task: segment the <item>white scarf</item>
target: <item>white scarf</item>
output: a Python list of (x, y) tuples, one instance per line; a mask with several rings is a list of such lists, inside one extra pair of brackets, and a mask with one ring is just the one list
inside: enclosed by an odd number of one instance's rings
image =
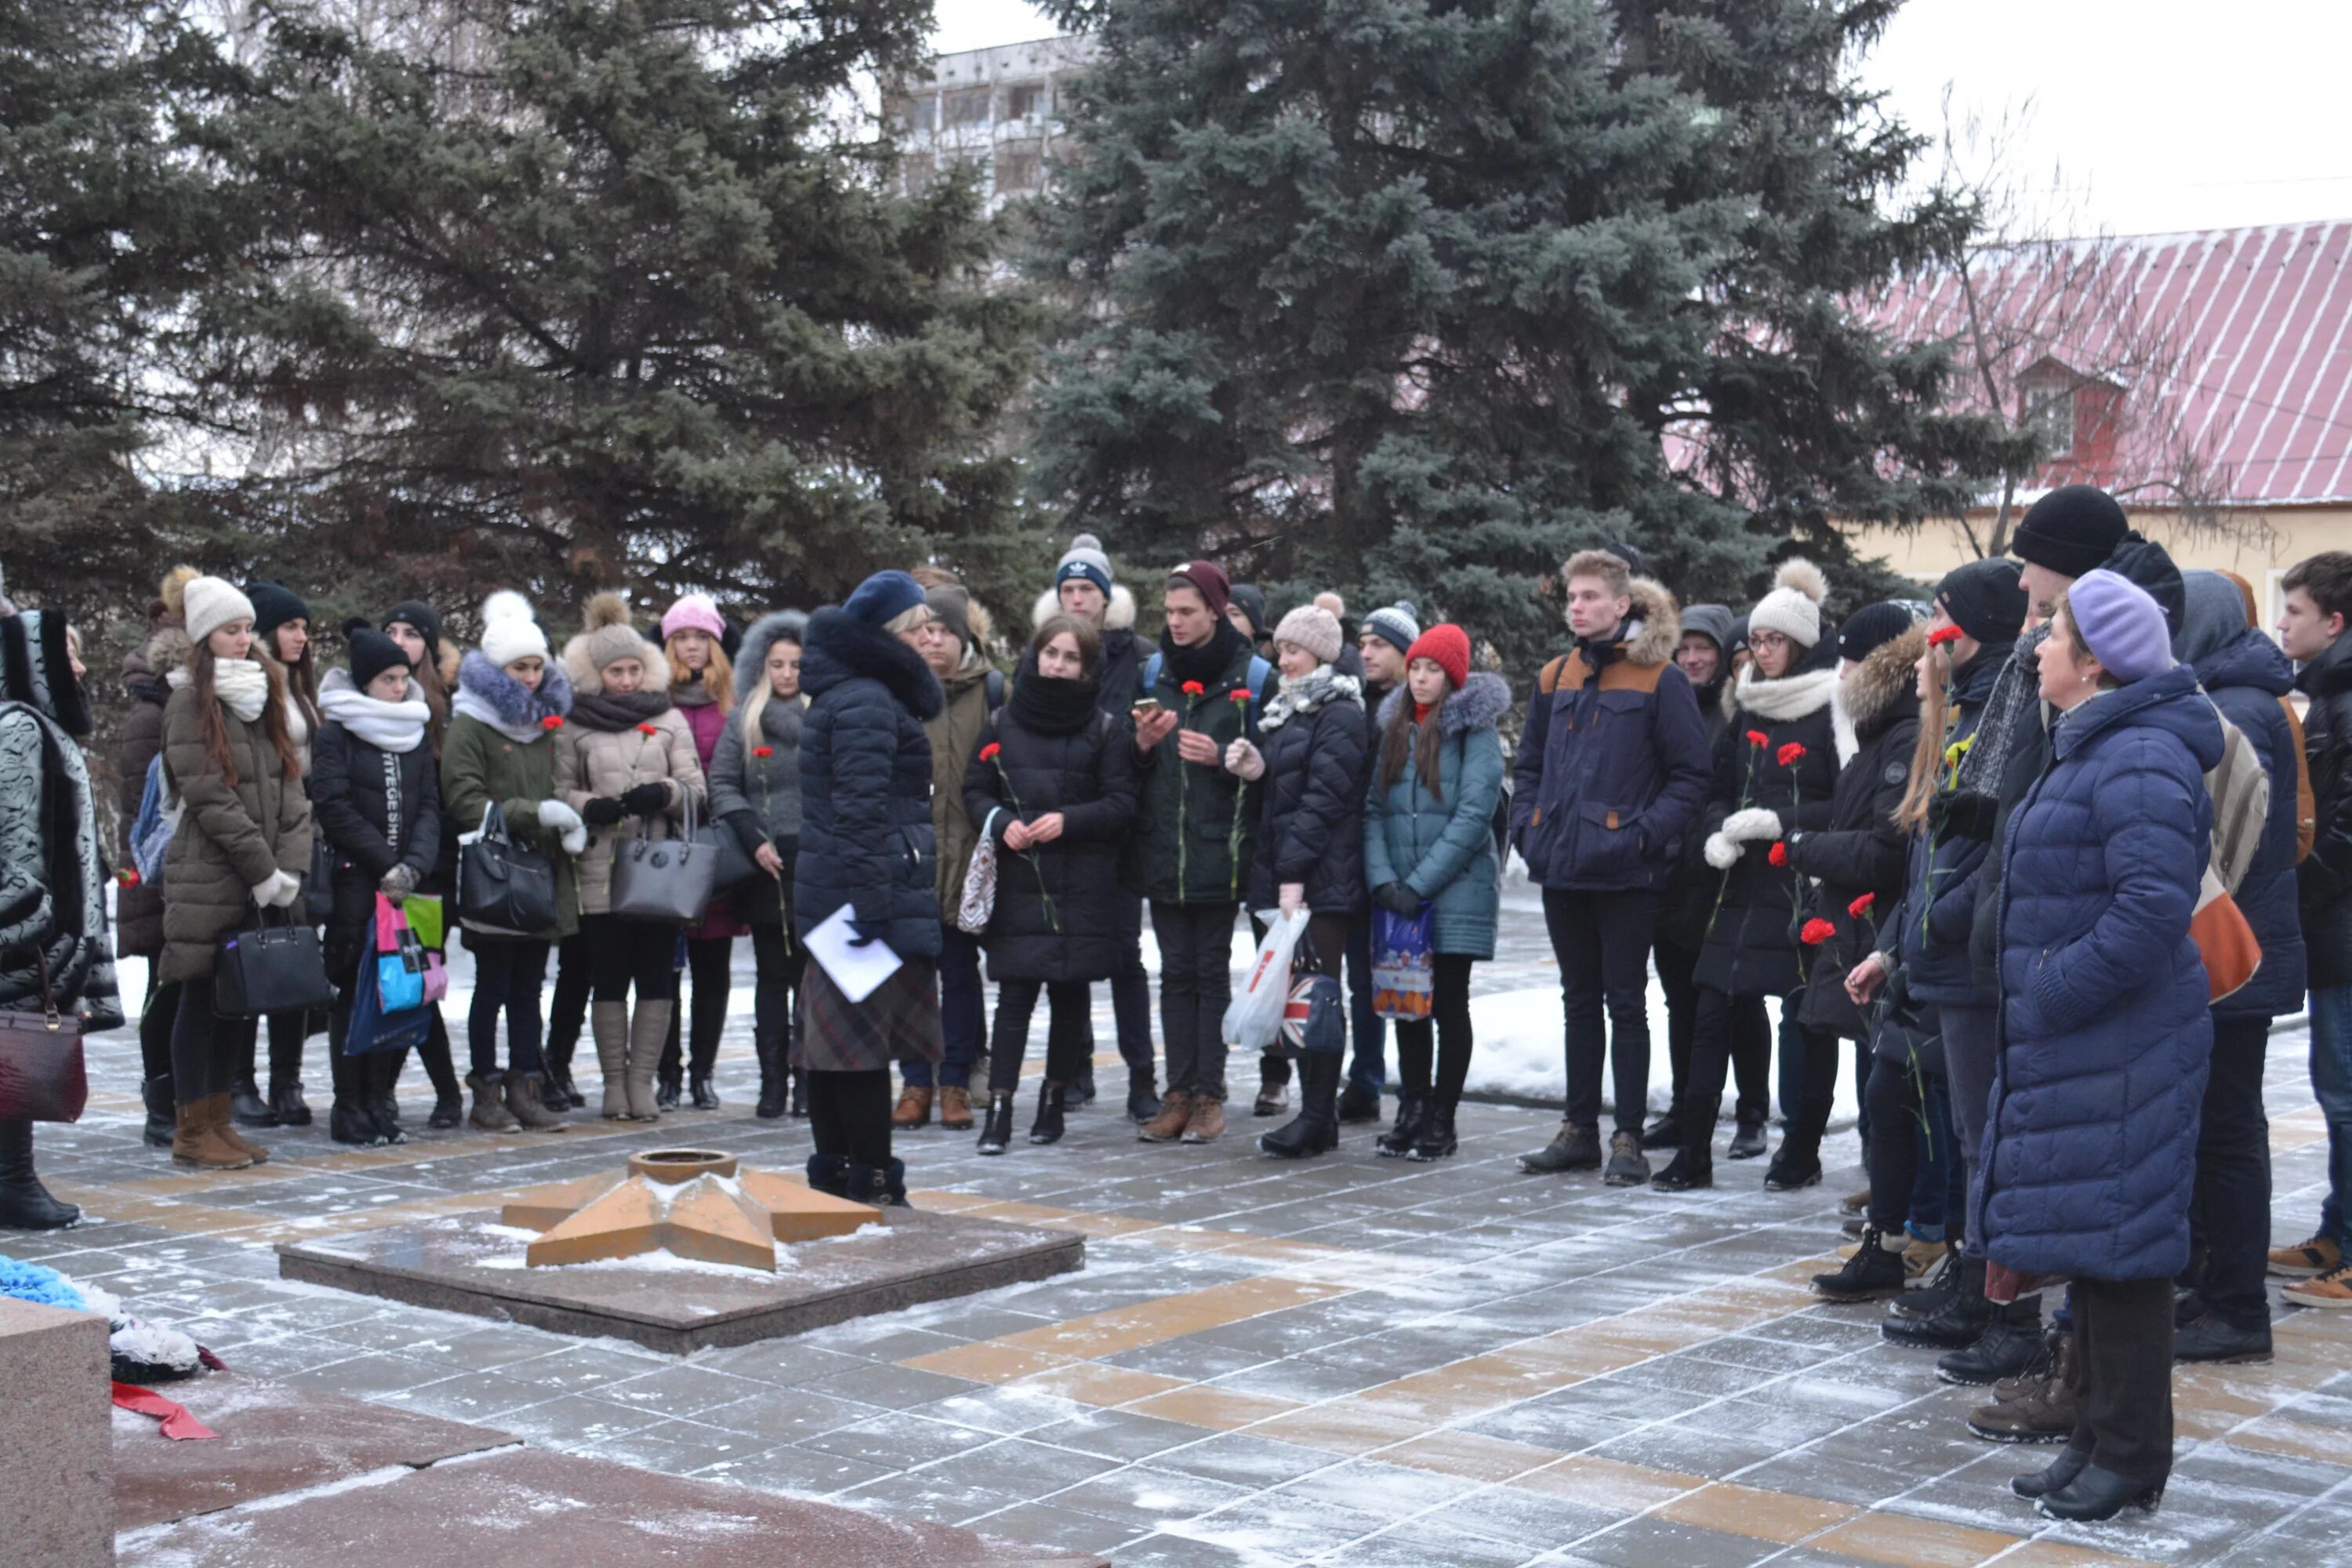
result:
[[(347, 732), (385, 752), (405, 754), (423, 742), (431, 709), (420, 696), (389, 703), (367, 696), (345, 680), (338, 686), (331, 677), (320, 695), (322, 716), (341, 725)], [(412, 680), (409, 689), (415, 692), (417, 684)]]
[[(215, 663), (215, 693), (217, 700), (243, 722), (250, 723), (260, 718), (268, 692), (268, 678), (259, 663), (251, 659), (236, 660), (220, 659)], [(166, 682), (175, 689), (189, 685), (190, 676), (184, 666), (171, 670)]]

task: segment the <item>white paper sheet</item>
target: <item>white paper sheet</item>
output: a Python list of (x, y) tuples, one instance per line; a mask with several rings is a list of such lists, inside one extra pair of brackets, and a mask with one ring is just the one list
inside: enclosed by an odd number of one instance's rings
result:
[(903, 960), (880, 939), (862, 947), (851, 945), (855, 938), (851, 906), (845, 904), (806, 934), (805, 945), (845, 998), (853, 1004), (861, 1003), (902, 966)]

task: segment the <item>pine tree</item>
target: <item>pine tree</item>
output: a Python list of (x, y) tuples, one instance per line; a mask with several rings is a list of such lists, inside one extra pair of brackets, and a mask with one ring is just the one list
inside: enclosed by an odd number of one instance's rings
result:
[(602, 585), (709, 589), (745, 612), (839, 596), (865, 573), (982, 542), (1012, 501), (1013, 464), (991, 440), (997, 414), (1029, 362), (1026, 306), (1017, 292), (982, 287), (992, 236), (969, 180), (899, 195), (889, 147), (844, 135), (835, 117), (861, 73), (911, 60), (929, 24), (927, 0), (843, 0), (821, 11), (754, 0), (509, 0), (475, 5), (429, 47), (280, 14), (257, 42), (247, 98), (207, 128), (207, 142), (268, 232), (247, 267), (205, 302), (203, 380), (252, 459), (218, 510), (247, 545), (343, 560), (464, 607), (499, 579), (526, 584), (560, 604)]
[(1402, 593), (1493, 637), (1516, 662), (1558, 638), (1534, 586), (1576, 545), (1622, 540), (1642, 548), (1653, 571), (1696, 595), (1743, 597), (1790, 538), (1835, 563), (1845, 553), (1831, 516), (1908, 519), (1957, 506), (1990, 438), (1982, 424), (1936, 411), (1948, 368), (1939, 349), (1885, 346), (1853, 324), (1842, 300), (1966, 238), (1970, 213), (1937, 198), (1886, 211), (1918, 144), (1878, 120), (1846, 69), (1891, 7), (1763, 0), (1067, 0), (1057, 19), (1098, 29), (1101, 57), (1068, 112), (1071, 153), (1042, 212), (1033, 271), (1090, 308), (1087, 327), (1056, 353), (1033, 451), (1038, 489), (1129, 552), (1170, 560), (1204, 550), (1269, 583)]

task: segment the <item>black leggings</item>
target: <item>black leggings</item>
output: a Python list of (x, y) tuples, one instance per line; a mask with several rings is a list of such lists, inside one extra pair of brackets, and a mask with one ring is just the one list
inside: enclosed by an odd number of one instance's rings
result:
[[(692, 1074), (706, 1079), (711, 1072), (723, 1032), (731, 986), (732, 937), (687, 939), (688, 971), (692, 982), (690, 1035)], [(676, 1077), (681, 1068), (681, 1010), (674, 1010), (659, 1069), (665, 1077)]]
[(806, 1075), (808, 1109), (813, 1140), (817, 1153), (838, 1156), (852, 1163), (886, 1168), (891, 1156), (891, 1075), (887, 1068), (863, 1071), (810, 1070)]
[(1918, 1072), (1907, 1057), (1874, 1056), (1864, 1094), (1871, 1118), (1865, 1152), (1871, 1195), (1869, 1221), (1887, 1236), (1903, 1230), (1915, 1209), (1915, 1194), (1929, 1141), (1942, 1138), (1948, 1189), (1944, 1195), (1943, 1237), (1957, 1244), (1963, 1238), (1966, 1206), (1965, 1164), (1948, 1145), (1951, 1135), (1942, 1118), (1931, 1114), (1921, 1095), (1937, 1080)]
[(998, 982), (998, 1005), (990, 1052), (989, 1090), (993, 1094), (1010, 1094), (1017, 1086), (1035, 1005), (1042, 990), (1047, 996), (1050, 1011), (1045, 1067), (1047, 1082), (1065, 1085), (1076, 1081), (1090, 1049), (1090, 985), (1084, 982), (1046, 984), (1032, 980), (1005, 980)]
[(1452, 1110), (1459, 1102), (1473, 1053), (1473, 1034), (1469, 1008), (1469, 988), (1474, 957), (1442, 953), (1433, 957), (1433, 1013), (1429, 1019), (1394, 1021), (1402, 1089), (1412, 1096), (1432, 1093), (1433, 1043), (1435, 1067), (1434, 1100), (1439, 1107)]
[(181, 1104), (191, 1104), (229, 1090), (234, 1074), (236, 1051), (244, 1036), (241, 1027), (249, 1020), (218, 1018), (214, 1010), (214, 979), (208, 970), (178, 984), (178, 1001), (170, 1041), (174, 1100)]
[(561, 942), (557, 949), (557, 973), (549, 1011), (545, 1047), (545, 1058), (551, 1069), (567, 1073), (584, 1026), (593, 984), (594, 969), (585, 936), (576, 931)]
[(805, 973), (806, 954), (797, 941), (788, 940), (782, 926), (754, 925), (751, 933), (757, 973), (755, 994), (754, 1032), (756, 1046), (779, 1070), (784, 1066), (790, 1036), (798, 1026), (794, 1003)]
[(467, 941), (476, 961), (476, 983), (468, 1016), (468, 1038), (472, 1072), (487, 1076), (498, 1070), (498, 1022), (502, 1009), (507, 1016), (509, 1068), (529, 1077), (541, 1071), (541, 994), (550, 944), (542, 941), (476, 937)]
[(581, 923), (593, 977), (593, 999), (597, 1003), (627, 1002), (633, 986), (639, 1003), (674, 1001), (676, 994), (677, 971), (674, 966), (677, 931), (675, 926), (606, 914), (583, 916)]
[(175, 1024), (180, 990), (179, 983), (160, 983), (156, 977), (156, 960), (150, 961), (146, 995), (139, 1026), (143, 1076), (148, 1079), (167, 1079), (172, 1075), (172, 1039)]

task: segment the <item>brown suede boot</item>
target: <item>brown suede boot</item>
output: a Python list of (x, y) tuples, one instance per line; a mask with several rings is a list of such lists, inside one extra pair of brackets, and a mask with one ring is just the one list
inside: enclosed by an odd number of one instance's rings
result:
[(1181, 1135), (1181, 1142), (1188, 1144), (1206, 1143), (1219, 1138), (1225, 1130), (1225, 1114), (1223, 1100), (1216, 1097), (1204, 1094), (1195, 1097), (1191, 1105), (1190, 1115)]
[(1159, 1113), (1139, 1129), (1139, 1141), (1155, 1142), (1175, 1142), (1181, 1138), (1192, 1113), (1192, 1100), (1187, 1090), (1171, 1089), (1162, 1099)]
[(2011, 1400), (1997, 1397), (1994, 1403), (1976, 1408), (1968, 1420), (1969, 1428), (1979, 1437), (1999, 1443), (2055, 1443), (2070, 1440), (2077, 1426), (2076, 1391), (2069, 1384), (2074, 1349), (2071, 1333), (2056, 1342), (2046, 1378), (2027, 1384)]
[(268, 1148), (242, 1136), (236, 1129), (234, 1119), (234, 1096), (225, 1092), (211, 1098), (218, 1102), (217, 1112), (211, 1124), (218, 1137), (247, 1158), (247, 1163), (254, 1164), (267, 1163), (270, 1156)]
[(899, 1100), (892, 1113), (891, 1123), (895, 1130), (907, 1130), (922, 1127), (929, 1123), (934, 1091), (930, 1086), (904, 1085)]
[(939, 1089), (940, 1108), (940, 1124), (942, 1129), (951, 1131), (968, 1131), (974, 1125), (967, 1087), (961, 1086), (943, 1086)]
[[(219, 1136), (213, 1124), (215, 1096), (205, 1100), (175, 1104), (175, 1129), (172, 1152), (174, 1163), (211, 1170), (245, 1169), (256, 1163), (252, 1158)], [(218, 1098), (223, 1120), (228, 1115), (226, 1096)]]

